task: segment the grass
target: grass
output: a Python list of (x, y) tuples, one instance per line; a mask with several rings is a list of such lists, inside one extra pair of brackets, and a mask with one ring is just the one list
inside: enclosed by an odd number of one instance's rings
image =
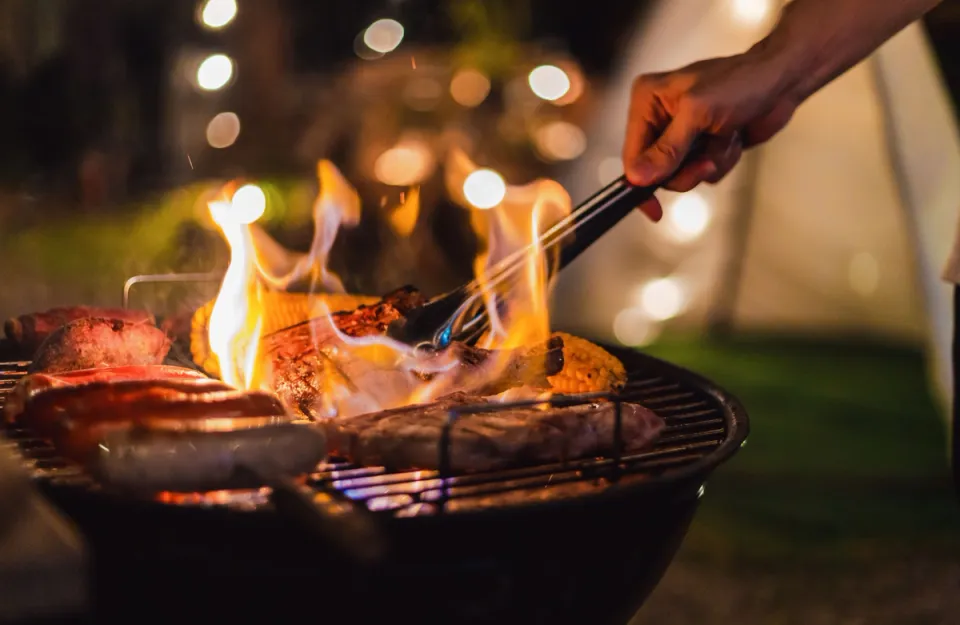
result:
[(715, 380), (743, 401), (752, 420), (749, 444), (708, 483), (705, 499), (682, 551), (685, 558), (764, 565), (783, 561), (828, 564), (893, 557), (920, 551), (960, 557), (960, 509), (949, 486), (944, 421), (929, 393), (922, 354), (917, 350), (863, 343), (816, 342), (766, 337), (742, 337), (722, 342), (679, 338), (665, 341), (645, 351), (693, 369)]

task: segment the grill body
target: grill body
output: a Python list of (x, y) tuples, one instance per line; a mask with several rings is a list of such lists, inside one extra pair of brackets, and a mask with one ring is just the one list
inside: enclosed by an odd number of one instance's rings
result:
[[(711, 471), (739, 448), (747, 434), (746, 416), (736, 399), (693, 373), (632, 351), (608, 348), (626, 364), (637, 399), (665, 418), (667, 427), (654, 449), (622, 459), (617, 468), (631, 478), (598, 487), (586, 495), (427, 516), (399, 517), (387, 512), (378, 516), (389, 549), (385, 558), (372, 567), (343, 559), (330, 545), (266, 506), (245, 512), (224, 506), (202, 507), (164, 504), (116, 497), (46, 478), (38, 484), (85, 532), (95, 555), (95, 602), (102, 618), (153, 617), (171, 619), (204, 612), (223, 621), (263, 614), (282, 622), (310, 615), (326, 619), (343, 618), (352, 623), (418, 622), (466, 625), (519, 623), (620, 625), (627, 622), (657, 584), (684, 537), (698, 505), (703, 486)], [(578, 463), (568, 463), (583, 480), (595, 480), (597, 474), (577, 471)], [(492, 475), (484, 484), (503, 484), (504, 478)], [(334, 484), (329, 477), (319, 476), (314, 483)], [(544, 489), (555, 473), (544, 472)], [(362, 494), (353, 498), (368, 503)]]

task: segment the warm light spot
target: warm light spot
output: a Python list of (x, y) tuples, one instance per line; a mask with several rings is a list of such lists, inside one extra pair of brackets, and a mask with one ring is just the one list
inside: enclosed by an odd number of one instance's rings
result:
[(392, 186), (410, 186), (424, 180), (432, 171), (435, 165), (435, 160), (428, 146), (419, 140), (407, 140), (382, 153), (374, 163), (374, 175), (379, 181)]
[(264, 214), (266, 206), (266, 197), (262, 189), (258, 186), (254, 184), (247, 184), (238, 189), (234, 194), (231, 203), (231, 219), (237, 223), (242, 224), (249, 224), (254, 222)]
[(624, 172), (621, 158), (611, 156), (601, 160), (598, 166), (598, 178), (601, 185), (609, 184), (621, 176)]
[(397, 48), (403, 39), (404, 33), (404, 28), (400, 23), (394, 20), (385, 18), (376, 21), (372, 24), (364, 31), (363, 40), (367, 47), (376, 52), (383, 54), (390, 52)]
[(733, 13), (736, 19), (741, 22), (753, 26), (762, 24), (766, 20), (772, 9), (770, 0), (732, 0), (733, 5), (732, 7)]
[(235, 17), (237, 13), (237, 5), (235, 0), (207, 0), (202, 9), (201, 14), (201, 21), (204, 26), (210, 29), (215, 30), (221, 29), (232, 21)]
[(879, 273), (879, 265), (876, 257), (869, 253), (862, 252), (853, 256), (848, 267), (848, 277), (851, 288), (860, 295), (865, 297), (873, 294), (878, 288), (880, 276)]
[(710, 208), (706, 200), (698, 192), (691, 191), (677, 196), (666, 208), (666, 223), (668, 227), (668, 231), (675, 240), (683, 242), (694, 240), (703, 234), (710, 221)]
[(557, 100), (565, 95), (569, 90), (571, 85), (570, 80), (566, 73), (558, 67), (551, 65), (543, 65), (537, 67), (531, 71), (528, 77), (528, 82), (531, 89), (536, 95), (542, 99), (549, 101)]
[(479, 209), (490, 209), (501, 203), (506, 195), (506, 185), (504, 180), (497, 172), (490, 169), (478, 169), (467, 176), (463, 185), (464, 196), (471, 205)]
[(364, 37), (365, 31), (361, 31), (354, 39), (354, 53), (360, 58), (364, 60), (373, 60), (381, 58), (383, 54), (370, 49), (364, 41)]
[(573, 160), (582, 154), (586, 148), (586, 136), (580, 128), (568, 122), (556, 121), (546, 124), (537, 130), (535, 137), (535, 144), (538, 151), (541, 155), (550, 160)]
[(240, 122), (238, 116), (232, 112), (221, 112), (212, 118), (208, 124), (206, 130), (206, 136), (208, 144), (212, 147), (219, 149), (226, 148), (234, 144), (240, 133)]
[(214, 91), (222, 88), (229, 82), (233, 75), (233, 62), (229, 57), (223, 54), (215, 54), (206, 58), (199, 66), (196, 77), (198, 86), (202, 89), (208, 91)]
[(682, 310), (685, 303), (685, 295), (681, 285), (677, 279), (670, 277), (665, 277), (650, 281), (641, 287), (639, 294), (639, 304), (643, 311), (652, 319), (662, 321), (677, 316)]
[(490, 80), (482, 73), (474, 69), (460, 69), (451, 80), (450, 91), (452, 98), (460, 105), (471, 108), (477, 106), (483, 102), (489, 94), (491, 87)]
[(660, 335), (660, 327), (656, 324), (645, 314), (643, 310), (635, 307), (622, 309), (616, 316), (613, 323), (613, 332), (618, 341), (627, 346), (639, 347), (648, 345)]
[(404, 100), (409, 107), (418, 111), (425, 112), (434, 110), (438, 105), (443, 93), (443, 88), (440, 82), (431, 78), (422, 78), (411, 80), (404, 89), (403, 94)]

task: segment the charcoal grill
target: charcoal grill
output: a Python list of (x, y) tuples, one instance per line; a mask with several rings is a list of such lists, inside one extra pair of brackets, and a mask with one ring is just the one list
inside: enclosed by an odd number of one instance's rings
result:
[[(175, 618), (206, 611), (220, 619), (243, 618), (267, 609), (272, 618), (348, 618), (350, 623), (416, 622), (472, 625), (481, 623), (620, 624), (627, 622), (659, 580), (684, 537), (710, 473), (744, 444), (748, 429), (746, 413), (736, 399), (695, 373), (634, 351), (606, 347), (626, 364), (630, 382), (614, 401), (640, 402), (665, 419), (666, 427), (657, 443), (645, 452), (469, 475), (448, 475), (443, 471), (396, 472), (341, 463), (323, 464), (304, 486), (322, 497), (334, 490), (373, 513), (390, 551), (374, 567), (350, 560), (272, 506), (268, 489), (179, 498), (176, 502), (132, 499), (107, 492), (30, 432), (8, 428), (5, 437), (18, 449), (40, 488), (84, 530), (96, 555), (97, 606), (106, 617), (133, 618), (148, 605), (150, 616)], [(27, 362), (0, 363), (0, 399), (26, 371)]]

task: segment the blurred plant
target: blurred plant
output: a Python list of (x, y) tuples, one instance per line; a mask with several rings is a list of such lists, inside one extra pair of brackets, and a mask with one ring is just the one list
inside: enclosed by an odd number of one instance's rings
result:
[(449, 13), (452, 24), (458, 32), (460, 43), (454, 48), (454, 60), (457, 65), (474, 67), (495, 78), (501, 78), (511, 73), (522, 58), (521, 43), (529, 34), (530, 14), (529, 0), (450, 0)]

